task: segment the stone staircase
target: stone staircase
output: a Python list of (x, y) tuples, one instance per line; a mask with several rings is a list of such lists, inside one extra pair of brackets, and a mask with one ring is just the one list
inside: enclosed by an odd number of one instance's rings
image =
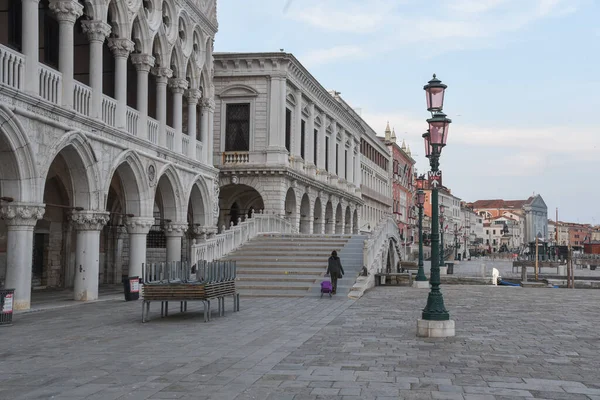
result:
[(268, 297), (291, 297), (320, 296), (320, 282), (326, 279), (324, 275), (327, 267), (327, 260), (333, 250), (337, 251), (346, 272), (344, 278), (338, 281), (338, 295), (347, 295), (362, 267), (363, 251), (365, 236), (337, 235), (266, 234), (256, 237), (222, 259), (236, 261), (238, 275), (236, 285), (241, 296)]

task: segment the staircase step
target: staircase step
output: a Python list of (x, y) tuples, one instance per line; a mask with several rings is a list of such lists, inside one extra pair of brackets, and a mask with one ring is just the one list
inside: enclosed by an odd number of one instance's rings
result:
[(282, 276), (293, 275), (302, 278), (317, 277), (321, 277), (325, 273), (325, 269), (314, 270), (314, 272), (304, 269), (296, 270), (298, 269), (290, 270), (266, 269), (243, 269), (237, 268), (237, 276), (254, 276), (259, 275), (278, 276)]
[(260, 284), (246, 283), (236, 283), (236, 289), (261, 290), (265, 291), (268, 290), (287, 290), (302, 291), (306, 291), (310, 290), (311, 286), (310, 284), (300, 283), (303, 285), (301, 286), (291, 284), (287, 284), (283, 285), (278, 283), (268, 284), (264, 282)]
[(303, 277), (291, 275), (264, 276), (239, 276), (236, 278), (236, 282), (292, 282), (313, 283), (320, 278), (318, 277)]

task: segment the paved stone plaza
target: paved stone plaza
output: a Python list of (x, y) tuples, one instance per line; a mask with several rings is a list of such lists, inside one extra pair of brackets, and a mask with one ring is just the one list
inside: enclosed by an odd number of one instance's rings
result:
[(415, 337), (416, 321), (425, 302), (427, 291), (402, 287), (379, 287), (369, 292), (359, 301), (352, 301), (342, 297), (291, 299), (242, 299), (242, 310), (203, 324), (197, 304), (184, 316), (173, 311), (168, 319), (161, 319), (155, 304), (149, 324), (140, 324), (141, 304), (114, 300), (16, 315), (13, 326), (0, 328), (0, 399), (145, 399), (149, 398), (226, 399), (495, 399), (527, 397), (553, 399), (600, 399), (600, 290), (536, 289), (481, 286), (445, 286), (445, 301), (456, 323), (457, 337), (444, 339), (420, 339)]

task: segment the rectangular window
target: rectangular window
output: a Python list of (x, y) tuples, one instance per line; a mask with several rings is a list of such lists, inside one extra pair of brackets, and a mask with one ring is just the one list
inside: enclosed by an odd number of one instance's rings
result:
[(325, 170), (328, 171), (329, 171), (329, 137), (325, 137)]
[(285, 147), (289, 153), (291, 150), (291, 110), (290, 110), (286, 108), (286, 112), (285, 131)]
[(250, 103), (244, 103), (242, 104), (227, 104), (226, 108), (225, 151), (249, 151), (250, 135)]
[(313, 151), (313, 155), (314, 165), (318, 165), (318, 131), (316, 128), (314, 131)]
[(339, 143), (336, 143), (335, 151), (336, 149), (335, 156), (335, 172), (339, 177)]
[(349, 151), (345, 150), (344, 171), (344, 179), (347, 179), (348, 165), (348, 152)]
[(300, 148), (300, 154), (302, 159), (305, 159), (305, 138), (306, 140), (305, 133), (305, 121), (303, 120), (301, 120), (301, 130), (300, 141), (301, 139)]
[(489, 235), (489, 230), (486, 230), (486, 235)]

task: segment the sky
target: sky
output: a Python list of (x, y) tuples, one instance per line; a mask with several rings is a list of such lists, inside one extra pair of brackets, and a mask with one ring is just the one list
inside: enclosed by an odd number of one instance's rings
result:
[(548, 207), (549, 218), (554, 219), (556, 207), (561, 221), (600, 224), (600, 24), (600, 2), (590, 0), (218, 0), (219, 31), (215, 39), (215, 52), (270, 52), (283, 50), (293, 54), (327, 90), (336, 90), (382, 137), (387, 120), (394, 129), (399, 143), (406, 140), (422, 174), (429, 169), (421, 135), (427, 130), (424, 86), (434, 73), (447, 85), (444, 111), (452, 120), (447, 143), (440, 160), (444, 183), (454, 195), (466, 201), (485, 199), (525, 199), (534, 194), (541, 194)]

